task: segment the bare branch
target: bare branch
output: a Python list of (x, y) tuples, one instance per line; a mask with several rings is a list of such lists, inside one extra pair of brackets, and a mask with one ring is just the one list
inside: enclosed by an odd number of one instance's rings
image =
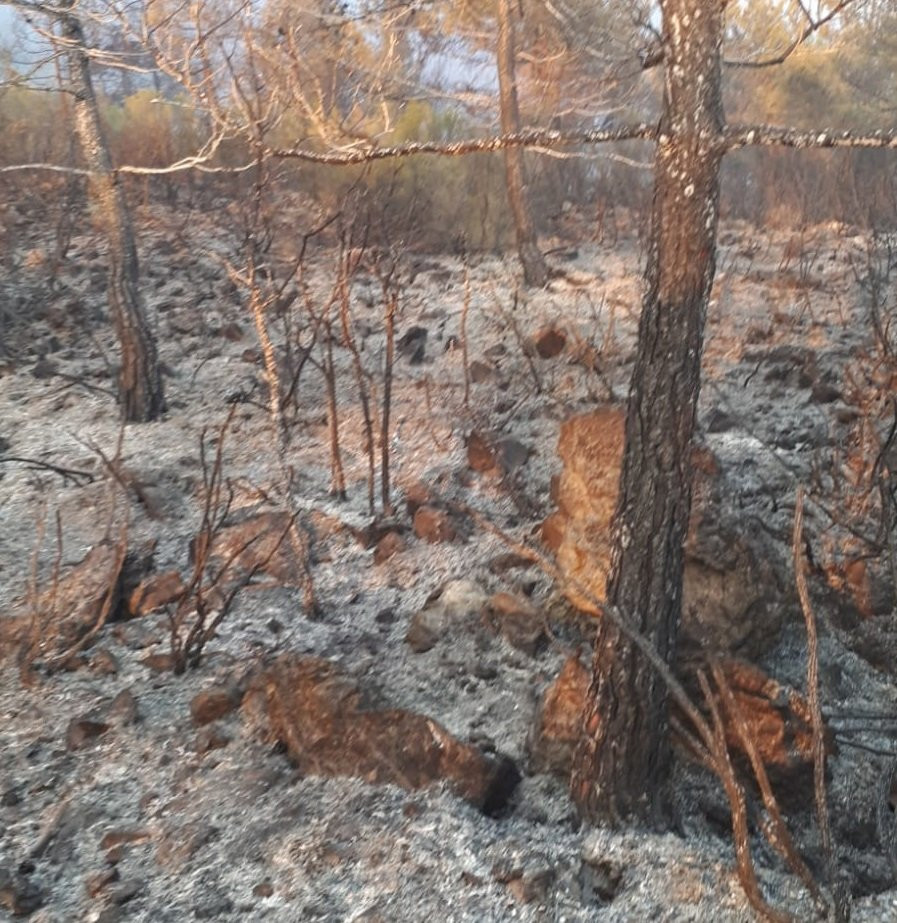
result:
[(859, 148), (880, 149), (897, 148), (897, 130), (879, 130), (868, 133), (858, 133), (850, 131), (811, 130), (761, 125), (730, 125), (724, 131), (723, 142), (726, 149), (731, 150), (749, 146), (778, 146), (798, 149), (815, 148)]
[(815, 20), (804, 3), (797, 0), (807, 22), (805, 28), (793, 40), (789, 45), (778, 54), (766, 58), (755, 60), (723, 60), (724, 65), (731, 68), (756, 69), (776, 66), (783, 63), (814, 34), (838, 15), (846, 8), (854, 4), (857, 0), (841, 0), (825, 14)]

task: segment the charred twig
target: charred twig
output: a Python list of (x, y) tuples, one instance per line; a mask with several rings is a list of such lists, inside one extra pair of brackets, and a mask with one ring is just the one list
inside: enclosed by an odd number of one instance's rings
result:
[(464, 296), (460, 322), (460, 342), (462, 353), (464, 384), (463, 404), (465, 408), (469, 408), (470, 385), (469, 354), (468, 349), (467, 322), (471, 301), (470, 267), (465, 263), (464, 286)]
[(65, 482), (72, 481), (77, 486), (81, 486), (77, 478), (85, 478), (84, 484), (95, 482), (95, 475), (89, 472), (57, 465), (32, 458), (16, 456), (5, 456), (0, 458), (0, 464), (10, 462), (25, 464), (29, 470), (48, 470), (61, 476)]
[(390, 290), (388, 279), (384, 284), (384, 295), (385, 299), (384, 322), (386, 338), (383, 385), (383, 402), (381, 420), (380, 445), (381, 455), (381, 501), (384, 514), (389, 516), (392, 512), (390, 477), (390, 421), (395, 345), (395, 320), (398, 309), (398, 292)]
[(375, 472), (376, 466), (374, 429), (367, 378), (361, 358), (350, 310), (350, 276), (358, 264), (360, 254), (351, 260), (346, 250), (345, 241), (343, 241), (340, 259), (340, 315), (343, 340), (350, 353), (361, 407), (364, 433), (364, 449), (368, 463), (368, 502), (369, 514), (373, 517), (375, 510)]
[(782, 817), (779, 806), (772, 789), (766, 768), (750, 733), (742, 712), (722, 669), (718, 663), (713, 663), (711, 668), (714, 681), (743, 748), (749, 759), (768, 817), (768, 825), (765, 829), (766, 839), (782, 858), (811, 894), (818, 910), (823, 917), (828, 913), (828, 906), (811, 872), (794, 845), (790, 832)]
[(711, 715), (713, 731), (711, 754), (714, 768), (724, 787), (731, 810), (733, 837), (739, 881), (751, 905), (764, 919), (778, 923), (797, 923), (792, 915), (771, 906), (763, 896), (756, 877), (751, 850), (746, 804), (744, 792), (737, 779), (726, 743), (725, 732), (718, 706), (704, 671), (698, 671), (698, 678), (707, 708)]
[(113, 606), (117, 599), (116, 591), (127, 553), (127, 524), (121, 526), (119, 539), (116, 548), (116, 554), (112, 569), (109, 574), (109, 581), (100, 610), (94, 623), (80, 638), (63, 652), (47, 660), (46, 667), (51, 672), (65, 668), (77, 654), (81, 652), (93, 639), (106, 624), (113, 611)]
[(826, 758), (825, 726), (820, 702), (819, 683), (818, 640), (816, 622), (810, 600), (805, 571), (805, 563), (803, 555), (803, 490), (801, 486), (797, 490), (792, 547), (796, 583), (807, 634), (807, 696), (812, 722), (812, 743), (814, 770), (814, 791), (817, 820), (823, 852), (825, 857), (828, 884), (833, 890), (836, 916), (839, 920), (846, 919), (847, 915), (837, 892), (837, 880), (825, 780)]
[(251, 583), (257, 573), (265, 568), (295, 525), (295, 514), (289, 517), (286, 527), (263, 559), (257, 561), (221, 596), (220, 591), (224, 581), (232, 572), (237, 562), (262, 535), (259, 531), (230, 553), (218, 568), (213, 565), (215, 543), (228, 518), (233, 498), (233, 487), (223, 478), (223, 450), (226, 434), (233, 420), (234, 410), (233, 406), (219, 432), (213, 459), (209, 462), (205, 449), (206, 429), (200, 436), (200, 454), (203, 482), (203, 507), (200, 525), (193, 543), (193, 564), (190, 576), (168, 616), (173, 671), (179, 674), (199, 664), (206, 644), (230, 612), (238, 594)]
[(103, 466), (116, 483), (122, 488), (125, 494), (132, 493), (139, 504), (150, 518), (156, 520), (161, 519), (161, 513), (156, 503), (146, 492), (136, 476), (124, 469), (121, 464), (120, 457), (124, 431), (122, 427), (119, 433), (118, 441), (115, 454), (111, 459), (99, 445), (89, 438), (82, 439), (74, 437), (77, 441), (98, 456)]

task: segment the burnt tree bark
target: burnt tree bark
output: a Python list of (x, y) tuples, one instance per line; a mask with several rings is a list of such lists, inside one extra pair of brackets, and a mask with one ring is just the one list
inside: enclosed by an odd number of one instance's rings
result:
[[(524, 271), (524, 278), (527, 286), (542, 287), (547, 280), (547, 267), (538, 245), (536, 232), (529, 204), (524, 164), (524, 153), (522, 147), (504, 147), (504, 155), (507, 195), (514, 223), (518, 254)], [(505, 134), (519, 133), (521, 127), (516, 80), (515, 47), (510, 0), (497, 0), (498, 39), (497, 44), (497, 64), (499, 88), (501, 130)]]
[(114, 172), (102, 125), (90, 71), (90, 62), (81, 21), (73, 10), (73, 0), (69, 0), (49, 11), (59, 22), (69, 66), (69, 80), (73, 98), (75, 132), (87, 166), (91, 172), (89, 182), (90, 196), (108, 241), (108, 299), (113, 323), (121, 351), (121, 360), (118, 385), (119, 401), (123, 419), (127, 422), (146, 422), (158, 418), (165, 409), (164, 393), (158, 362), (156, 342), (148, 323), (139, 285), (139, 264), (133, 227), (118, 176)]
[[(695, 424), (706, 308), (714, 276), (720, 164), (724, 151), (720, 69), (720, 54), (725, 0), (662, 0), (665, 74), (663, 110), (655, 158), (655, 186), (650, 239), (637, 350), (628, 399), (625, 448), (614, 532), (614, 552), (606, 602), (650, 641), (668, 664), (673, 659), (681, 610), (683, 551), (691, 504), (690, 448)], [(658, 824), (665, 814), (665, 786), (670, 760), (667, 727), (667, 698), (664, 682), (635, 647), (605, 618), (599, 627), (583, 734), (575, 762), (571, 789), (582, 814), (588, 819), (614, 825), (632, 817)]]

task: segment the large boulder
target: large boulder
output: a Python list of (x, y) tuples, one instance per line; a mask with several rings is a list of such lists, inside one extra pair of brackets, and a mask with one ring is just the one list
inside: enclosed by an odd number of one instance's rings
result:
[[(780, 683), (758, 668), (741, 660), (728, 659), (721, 662), (721, 667), (749, 736), (771, 777), (781, 785), (793, 788), (797, 781), (806, 779), (813, 766), (811, 714), (806, 699), (794, 690)], [(559, 674), (544, 692), (527, 742), (531, 769), (536, 772), (548, 772), (567, 777), (571, 771), (574, 752), (582, 732), (582, 718), (590, 682), (590, 671), (577, 657), (571, 656), (564, 664)], [(727, 746), (746, 764), (747, 757), (732, 714), (721, 704)], [(687, 755), (694, 756), (687, 746), (683, 746)], [(700, 693), (695, 692), (695, 700), (700, 702)], [(832, 748), (830, 737), (826, 743)]]
[(444, 781), (460, 797), (487, 813), (501, 809), (515, 786), (518, 775), (511, 761), (494, 757), (455, 737), (435, 721), (418, 713), (378, 705), (372, 692), (363, 689), (333, 663), (319, 658), (285, 654), (253, 682), (244, 701), (244, 713), (267, 726), (266, 735), (284, 745), (290, 758), (302, 774), (330, 777), (356, 777), (375, 784), (394, 784), (411, 791)]
[[(717, 460), (708, 449), (694, 449), (692, 461), (695, 474), (692, 515), (687, 539), (683, 591), (683, 629), (685, 643), (709, 652), (757, 655), (774, 642), (787, 609), (781, 603), (778, 578), (755, 534), (722, 516), (719, 502), (721, 473)], [(552, 487), (558, 509), (542, 525), (542, 540), (555, 554), (560, 571), (572, 582), (564, 590), (572, 605), (588, 614), (600, 614), (591, 597), (604, 601), (611, 560), (613, 519), (616, 509), (624, 441), (624, 411), (617, 407), (607, 407), (570, 418), (561, 425), (558, 452), (564, 468)]]

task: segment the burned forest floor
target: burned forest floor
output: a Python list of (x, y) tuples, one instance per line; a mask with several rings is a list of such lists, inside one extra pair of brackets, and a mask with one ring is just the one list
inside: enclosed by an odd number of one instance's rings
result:
[[(614, 427), (627, 392), (638, 322), (640, 245), (631, 230), (606, 240), (546, 241), (553, 276), (543, 291), (525, 290), (513, 257), (403, 254), (396, 267), (383, 254), (340, 254), (334, 241), (314, 241), (291, 277), (293, 252), (271, 252), (274, 298), (265, 315), (277, 364), (286, 448), (273, 429), (264, 357), (227, 223), (151, 207), (138, 217), (144, 295), (160, 351), (168, 408), (162, 421), (121, 426), (115, 401), (117, 346), (106, 316), (104, 244), (89, 228), (75, 234), (63, 261), (29, 215), (7, 208), (8, 251), (0, 273), (0, 852), (0, 912), (34, 920), (519, 921), (747, 921), (755, 918), (737, 879), (728, 805), (719, 782), (677, 746), (672, 832), (593, 830), (580, 825), (566, 787), (567, 741), (558, 675), (584, 670), (595, 625), (528, 550), (577, 561), (577, 472), (591, 460), (613, 481), (620, 454)], [(818, 619), (821, 692), (831, 731), (828, 789), (837, 862), (857, 921), (897, 920), (893, 806), (884, 782), (897, 741), (897, 631), (889, 480), (896, 372), (887, 323), (895, 285), (878, 243), (850, 227), (828, 226), (791, 234), (724, 223), (707, 330), (681, 672), (701, 656), (720, 656), (781, 689), (805, 693), (807, 643), (794, 584), (792, 530), (798, 484), (806, 490), (805, 542), (812, 602)], [(780, 767), (781, 805), (814, 876), (825, 875), (798, 718), (776, 699), (767, 758)], [(756, 871), (767, 900), (813, 920), (811, 898), (759, 833), (762, 811), (748, 784)], [(209, 621), (226, 608), (197, 665), (175, 673), (171, 637), (196, 623), (198, 591)], [(567, 502), (565, 532), (552, 543), (545, 523)], [(391, 310), (396, 335), (392, 376), (385, 373)], [(388, 444), (388, 508), (382, 495), (383, 443)], [(317, 605), (309, 612), (304, 571), (309, 570)], [(585, 570), (599, 566), (602, 553), (586, 549)]]

